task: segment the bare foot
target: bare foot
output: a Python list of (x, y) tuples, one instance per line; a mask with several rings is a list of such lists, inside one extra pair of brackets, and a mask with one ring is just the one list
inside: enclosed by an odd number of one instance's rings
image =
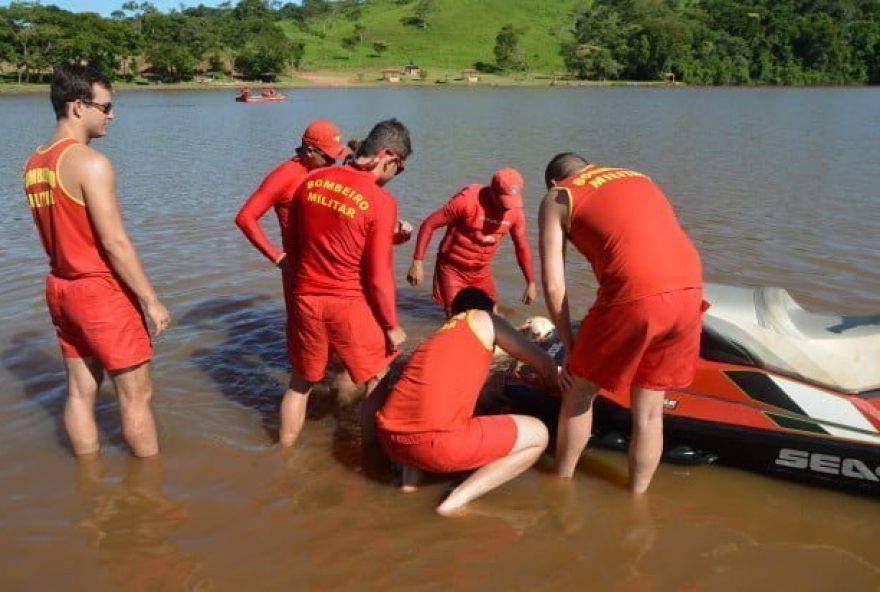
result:
[(455, 505), (449, 504), (445, 501), (435, 508), (435, 512), (439, 515), (445, 517), (459, 517), (467, 514), (467, 510), (465, 505)]

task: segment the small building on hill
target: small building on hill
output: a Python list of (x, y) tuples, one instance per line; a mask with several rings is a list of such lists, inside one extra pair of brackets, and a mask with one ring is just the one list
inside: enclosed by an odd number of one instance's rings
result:
[(480, 81), (480, 77), (478, 71), (474, 69), (466, 69), (461, 72), (462, 81), (463, 80), (469, 84), (477, 83)]
[(404, 73), (411, 79), (419, 79), (421, 76), (421, 70), (419, 66), (412, 63), (410, 63), (404, 66)]
[(402, 73), (400, 69), (395, 67), (391, 67), (389, 68), (384, 68), (382, 71), (382, 78), (385, 82), (392, 83), (396, 83), (400, 82)]

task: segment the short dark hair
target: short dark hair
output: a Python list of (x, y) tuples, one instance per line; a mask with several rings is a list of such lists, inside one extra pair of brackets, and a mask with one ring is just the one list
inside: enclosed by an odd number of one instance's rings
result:
[(396, 119), (392, 118), (378, 123), (374, 126), (368, 135), (359, 145), (355, 157), (369, 157), (378, 155), (383, 150), (390, 150), (405, 161), (411, 154), (412, 150), (409, 132), (405, 125)]
[(67, 104), (77, 100), (91, 101), (94, 97), (92, 86), (96, 83), (110, 91), (112, 87), (110, 81), (96, 69), (90, 66), (66, 63), (56, 66), (50, 88), (50, 97), (57, 121), (67, 116)]
[(548, 164), (545, 170), (545, 184), (549, 189), (552, 181), (562, 181), (575, 173), (589, 164), (587, 160), (578, 154), (571, 152), (566, 152), (555, 155)]
[(464, 288), (457, 293), (453, 300), (451, 307), (451, 311), (453, 315), (473, 309), (486, 311), (492, 314), (495, 304), (491, 297), (484, 291), (478, 288), (470, 286)]

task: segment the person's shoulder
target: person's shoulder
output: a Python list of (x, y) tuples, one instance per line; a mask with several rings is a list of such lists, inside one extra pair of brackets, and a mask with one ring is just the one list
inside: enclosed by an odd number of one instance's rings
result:
[(271, 174), (275, 174), (278, 173), (293, 176), (305, 176), (311, 171), (299, 160), (298, 156), (293, 158), (288, 159), (280, 163), (273, 169)]
[(461, 188), (451, 199), (468, 200), (476, 200), (479, 196), (480, 192), (485, 188), (479, 184), (468, 184)]
[(475, 309), (467, 311), (467, 321), (471, 329), (485, 346), (491, 349), (494, 344), (495, 338), (494, 321), (492, 315), (486, 311)]
[(78, 172), (88, 173), (93, 175), (98, 174), (113, 174), (114, 168), (111, 159), (106, 155), (99, 151), (87, 145), (81, 143), (77, 143), (72, 145), (64, 154), (65, 163), (69, 169), (71, 168)]

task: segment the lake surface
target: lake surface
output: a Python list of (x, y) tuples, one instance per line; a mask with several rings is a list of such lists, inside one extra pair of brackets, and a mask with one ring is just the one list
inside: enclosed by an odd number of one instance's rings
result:
[[(175, 317), (175, 325), (156, 343), (154, 404), (163, 450), (160, 462), (132, 461), (122, 445), (115, 399), (106, 383), (98, 407), (105, 455), (99, 463), (75, 463), (68, 450), (61, 421), (65, 376), (41, 292), (47, 265), (20, 187), (21, 166), (33, 147), (49, 138), (54, 121), (47, 95), (0, 96), (0, 189), (5, 207), (0, 212), (0, 533), (0, 590), (214, 590), (339, 589), (880, 590), (880, 505), (877, 501), (793, 484), (721, 467), (661, 467), (649, 495), (637, 505), (619, 487), (626, 470), (625, 454), (589, 450), (571, 487), (560, 486), (545, 462), (479, 502), (480, 515), (445, 521), (431, 513), (450, 481), (438, 480), (405, 497), (362, 462), (347, 407), (317, 392), (301, 442), (286, 456), (273, 447), (277, 405), (287, 379), (280, 277), (233, 226), (235, 212), (268, 170), (294, 152), (303, 126), (316, 117), (331, 118), (348, 135), (364, 136), (379, 119), (396, 116), (411, 128), (415, 151), (404, 174), (387, 187), (398, 196), (402, 216), (416, 224), (464, 184), (488, 181), (494, 169), (513, 165), (526, 176), (529, 233), (536, 255), (536, 219), (544, 166), (553, 154), (574, 149), (597, 163), (629, 167), (649, 174), (664, 188), (701, 252), (708, 281), (786, 287), (809, 309), (850, 314), (880, 313), (880, 89), (460, 89), (293, 89), (286, 104), (241, 105), (230, 92), (121, 92), (114, 99), (118, 114), (108, 137), (93, 144), (114, 159), (126, 222), (154, 283)], [(438, 325), (443, 315), (430, 299), (430, 282), (416, 290), (404, 283), (413, 243), (396, 248), (399, 306), (411, 347)], [(543, 303), (518, 305), (523, 284), (508, 240), (494, 264), (505, 313), (515, 321), (544, 312)], [(585, 264), (572, 258), (573, 317), (587, 310), (594, 284)], [(269, 236), (278, 239), (272, 214), (264, 219)]]

